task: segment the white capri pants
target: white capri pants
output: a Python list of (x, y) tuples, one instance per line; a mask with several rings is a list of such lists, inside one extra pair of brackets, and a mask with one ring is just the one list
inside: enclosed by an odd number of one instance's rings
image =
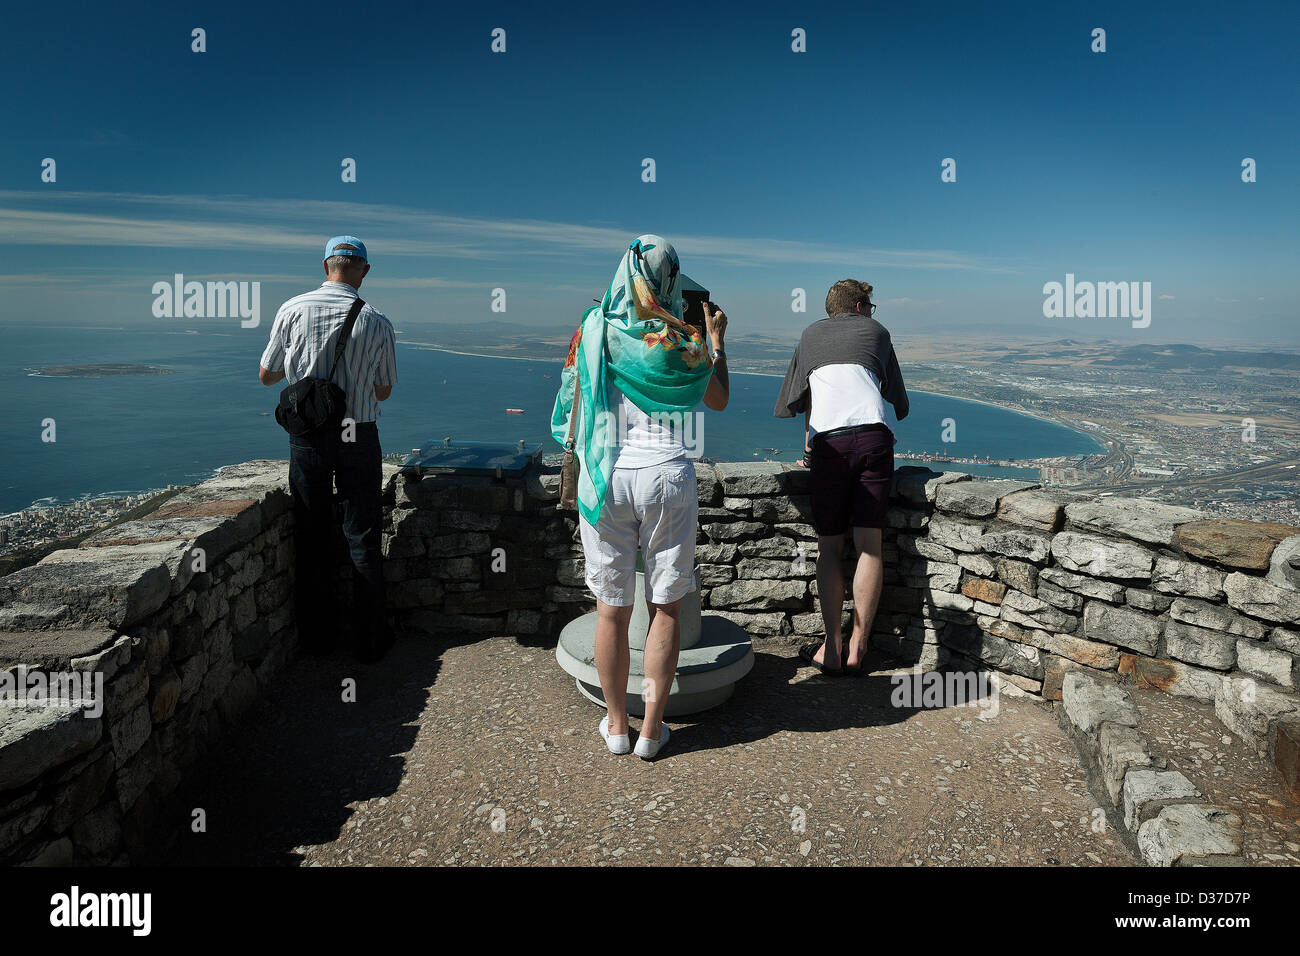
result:
[(585, 556), (585, 581), (597, 599), (611, 606), (631, 606), (634, 600), (636, 554), (639, 546), (644, 558), (646, 598), (654, 604), (671, 604), (695, 589), (694, 570), (698, 509), (698, 492), (693, 462), (688, 458), (678, 458), (665, 463), (639, 468), (613, 468), (599, 520), (594, 527), (580, 516), (580, 530)]

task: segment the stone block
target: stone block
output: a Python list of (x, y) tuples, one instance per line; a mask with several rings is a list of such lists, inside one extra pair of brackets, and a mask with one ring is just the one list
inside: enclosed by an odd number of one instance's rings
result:
[(1278, 720), (1300, 711), (1300, 695), (1278, 689), (1247, 675), (1234, 674), (1225, 676), (1221, 681), (1214, 700), (1216, 715), (1222, 723), (1260, 753), (1267, 753), (1271, 731)]
[(1126, 588), (1122, 585), (1071, 572), (1055, 567), (1048, 567), (1040, 572), (1040, 579), (1061, 589), (1112, 603), (1124, 603)]
[(120, 848), (122, 835), (121, 824), (122, 812), (117, 802), (108, 802), (77, 820), (71, 834), (74, 845), (80, 853), (92, 857), (112, 854)]
[(1030, 563), (1004, 558), (999, 558), (994, 562), (998, 578), (1010, 587), (1032, 596), (1036, 596), (1038, 585), (1039, 569)]
[(1117, 645), (1153, 656), (1157, 651), (1164, 622), (1160, 618), (1128, 608), (1115, 607), (1099, 600), (1089, 600), (1085, 606), (1083, 620), (1083, 636), (1089, 639)]
[(1080, 500), (1082, 496), (1077, 493), (1056, 489), (1037, 489), (1012, 493), (1001, 500), (997, 512), (998, 519), (1005, 522), (1049, 532), (1059, 531), (1064, 521), (1064, 505)]
[(1300, 591), (1300, 533), (1285, 539), (1275, 546), (1270, 559), (1270, 565), (1266, 580), (1277, 587)]
[(180, 700), (182, 684), (180, 676), (169, 662), (150, 684), (150, 714), (154, 723), (163, 723), (172, 717)]
[(1295, 656), (1300, 656), (1300, 632), (1288, 630), (1284, 628), (1278, 627), (1271, 630), (1268, 641), (1277, 648)]
[(1064, 633), (1074, 632), (1078, 625), (1078, 617), (1060, 610), (1044, 602), (1015, 590), (1008, 590), (1005, 595), (1001, 604), (1001, 617), (1006, 620), (1023, 626)]
[(1078, 572), (1101, 578), (1120, 579), (1150, 579), (1155, 555), (1145, 547), (1129, 542), (1076, 532), (1066, 531), (1058, 534), (1052, 539), (1051, 552), (1057, 563), (1068, 571)]
[(89, 627), (101, 625), (121, 631), (141, 621), (163, 606), (171, 594), (173, 571), (184, 557), (184, 546), (169, 542), (149, 544), (67, 549), (53, 552), (37, 563), (0, 578), (0, 604), (31, 603), (61, 608), (58, 627)]
[(739, 551), (735, 544), (721, 543), (711, 543), (696, 546), (696, 561), (700, 564), (730, 564), (734, 562)]
[(941, 545), (957, 552), (978, 552), (982, 550), (981, 538), (984, 532), (984, 523), (961, 520), (937, 513), (930, 521), (928, 527), (928, 538), (933, 543)]
[(893, 488), (893, 495), (915, 504), (924, 504), (934, 502), (940, 488), (953, 482), (968, 482), (972, 480), (969, 474), (958, 472), (949, 472), (939, 473), (921, 466), (903, 466), (895, 470)]
[(741, 580), (712, 588), (709, 597), (709, 607), (720, 609), (761, 611), (782, 608), (802, 608), (808, 587), (804, 581), (787, 579), (760, 581)]
[(61, 833), (86, 814), (100, 801), (116, 769), (115, 760), (112, 751), (104, 747), (97, 755), (93, 753), (62, 775), (54, 793), (53, 811), (50, 817), (50, 827), (56, 833)]
[(728, 462), (715, 464), (714, 468), (721, 482), (724, 496), (746, 496), (779, 495), (784, 491), (784, 469), (780, 462)]
[(1044, 580), (1039, 586), (1036, 596), (1040, 601), (1059, 609), (1073, 614), (1081, 611), (1085, 600), (1080, 594), (1062, 589)]
[(1197, 563), (1160, 554), (1156, 559), (1152, 576), (1152, 586), (1157, 591), (1214, 601), (1222, 600), (1224, 596), (1223, 585), (1226, 576), (1225, 572)]
[(1229, 670), (1234, 666), (1236, 659), (1236, 639), (1227, 633), (1193, 626), (1171, 619), (1165, 627), (1166, 650), (1170, 657), (1206, 667), (1221, 670)]
[(1130, 768), (1151, 768), (1154, 764), (1147, 740), (1136, 728), (1112, 723), (1103, 723), (1099, 729), (1097, 763), (1099, 775), (1113, 805), (1120, 806), (1124, 777)]
[(778, 612), (754, 613), (732, 610), (708, 610), (707, 614), (715, 614), (732, 622), (743, 628), (747, 633), (757, 636), (780, 636), (790, 632), (790, 626), (784, 613)]
[(1107, 722), (1126, 727), (1137, 727), (1138, 711), (1130, 695), (1116, 683), (1092, 675), (1080, 670), (1072, 670), (1065, 674), (1062, 684), (1062, 705), (1067, 720), (1094, 746), (1097, 735), (1102, 725)]
[(1051, 546), (1051, 538), (1038, 532), (1016, 529), (993, 528), (982, 535), (979, 540), (980, 549), (990, 554), (1022, 560), (1037, 565), (1045, 563), (1049, 557)]
[(1035, 483), (1004, 479), (945, 483), (938, 487), (935, 502), (936, 507), (943, 512), (976, 518), (991, 517), (996, 514), (1000, 501), (1005, 497), (1014, 493), (1038, 487)]
[(1222, 856), (1240, 856), (1242, 848), (1242, 822), (1239, 816), (1228, 808), (1195, 804), (1182, 803), (1163, 807), (1156, 816), (1142, 823), (1137, 832), (1137, 843), (1140, 855), (1148, 865), (1161, 867), (1195, 865), (1196, 860), (1210, 860)]
[(38, 803), (26, 807), (18, 812), (0, 819), (0, 858), (12, 852), (23, 842), (36, 833), (49, 817), (51, 807), (49, 803)]
[[(958, 565), (977, 577), (992, 578), (996, 575), (996, 566), (992, 560), (982, 555), (971, 553), (963, 553), (954, 557)], [(952, 549), (942, 549), (950, 551)]]
[(1140, 824), (1156, 816), (1164, 808), (1176, 803), (1188, 803), (1201, 799), (1201, 794), (1181, 772), (1170, 770), (1159, 770), (1144, 768), (1134, 768), (1125, 774), (1122, 790), (1122, 806), (1125, 825), (1132, 833), (1137, 833)]
[(1235, 572), (1226, 576), (1224, 588), (1229, 606), (1253, 617), (1281, 624), (1294, 624), (1300, 620), (1300, 592), (1278, 587), (1258, 577)]
[(735, 542), (744, 539), (751, 539), (771, 535), (771, 529), (768, 525), (758, 522), (734, 521), (730, 522), (716, 522), (702, 525), (702, 529), (711, 541)]
[(1130, 606), (1142, 611), (1159, 614), (1169, 610), (1173, 600), (1170, 596), (1162, 593), (1134, 588), (1128, 588), (1125, 592), (1125, 602)]
[(1197, 510), (1151, 500), (1108, 497), (1091, 502), (1072, 503), (1066, 506), (1066, 516), (1071, 526), (1081, 530), (1122, 536), (1156, 546), (1167, 547), (1172, 543), (1177, 528), (1182, 525), (1203, 519), (1205, 514)]
[(1263, 572), (1269, 570), (1271, 557), (1277, 544), (1289, 537), (1300, 534), (1300, 527), (1272, 522), (1257, 522), (1226, 518), (1217, 518), (1185, 524), (1178, 529), (1173, 544), (1187, 555), (1227, 568)]
[(1022, 625), (999, 618), (978, 619), (979, 626), (993, 634), (1015, 642), (1030, 645), (1057, 657), (1063, 658), (1099, 670), (1114, 670), (1118, 665), (1121, 652), (1115, 647), (1070, 635), (1055, 633)]
[(991, 604), (1000, 604), (1007, 592), (1007, 586), (1004, 582), (990, 580), (982, 578), (972, 578), (964, 583), (961, 588), (961, 593), (977, 601), (981, 601)]
[(1293, 802), (1300, 803), (1300, 718), (1287, 718), (1277, 722), (1274, 731), (1273, 754), (1274, 766), (1282, 783), (1284, 791)]
[(1139, 686), (1148, 687), (1178, 696), (1189, 697), (1209, 702), (1213, 702), (1222, 678), (1222, 674), (1192, 666), (1183, 662), (1125, 653), (1120, 656), (1119, 674), (1134, 677)]
[(68, 706), (43, 706), (38, 708), (0, 707), (0, 793), (17, 789), (39, 778), (48, 771), (92, 750), (104, 731), (101, 717), (87, 717), (84, 710)]
[(1294, 689), (1296, 685), (1295, 673), (1297, 660), (1291, 654), (1245, 638), (1239, 638), (1236, 643), (1237, 666), (1243, 672), (1289, 689)]
[(148, 704), (143, 703), (110, 727), (110, 733), (117, 767), (120, 768), (136, 754), (150, 737), (152, 725)]
[(69, 669), (93, 674), (97, 673), (102, 674), (105, 683), (112, 681), (121, 668), (125, 667), (131, 659), (133, 639), (124, 634), (108, 647), (87, 656), (72, 658), (69, 663)]
[(698, 497), (701, 506), (715, 506), (721, 501), (723, 494), (722, 484), (714, 467), (706, 463), (696, 462), (695, 467)]
[(1042, 654), (1037, 648), (1015, 643), (971, 625), (953, 625), (946, 629), (940, 639), (945, 646), (963, 657), (989, 665), (1000, 670), (1036, 681), (1041, 681), (1043, 676)]
[(1269, 632), (1268, 626), (1252, 620), (1225, 606), (1191, 598), (1180, 597), (1172, 601), (1169, 609), (1171, 619), (1204, 628), (1223, 631), (1233, 635), (1246, 637), (1256, 640), (1266, 640)]
[(115, 779), (115, 786), (118, 804), (123, 812), (129, 811), (158, 775), (161, 768), (161, 758), (157, 743), (153, 738), (149, 738), (132, 759), (119, 766)]

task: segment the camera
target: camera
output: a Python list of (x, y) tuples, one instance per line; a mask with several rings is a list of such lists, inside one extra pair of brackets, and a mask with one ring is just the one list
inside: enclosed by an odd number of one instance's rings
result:
[(709, 300), (710, 292), (682, 272), (679, 278), (683, 302), (683, 317), (684, 321), (697, 328), (707, 342), (707, 332), (704, 306)]

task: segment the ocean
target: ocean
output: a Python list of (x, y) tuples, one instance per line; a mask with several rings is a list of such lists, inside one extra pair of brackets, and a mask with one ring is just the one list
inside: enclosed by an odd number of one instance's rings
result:
[[(203, 480), (221, 466), (252, 458), (287, 458), (287, 438), (272, 416), (281, 386), (263, 387), (255, 375), (269, 329), (39, 327), (0, 325), (0, 515), (30, 506), (133, 493)], [(398, 332), (398, 385), (381, 408), (380, 435), (385, 453), (405, 453), (427, 441), (441, 439), (543, 442), (546, 453), (561, 451), (550, 435), (549, 420), (559, 382), (561, 354), (548, 361), (471, 356), (413, 344), (429, 332)], [(897, 450), (1005, 460), (1093, 453), (1105, 449), (1093, 436), (1058, 424), (978, 402), (911, 391), (912, 411), (900, 427)], [(780, 378), (732, 372), (731, 402), (726, 411), (705, 413), (702, 452), (712, 460), (795, 460), (802, 452), (802, 419), (776, 419), (771, 414)], [(113, 363), (162, 366), (172, 374), (79, 378), (35, 375), (36, 368), (57, 365), (101, 365)], [(1035, 471), (954, 464), (933, 466), (977, 473), (1036, 477)], [(940, 440), (945, 418), (955, 421), (957, 442), (946, 445)], [(52, 419), (54, 442), (42, 440)], [(524, 415), (507, 414), (506, 408), (523, 408)]]

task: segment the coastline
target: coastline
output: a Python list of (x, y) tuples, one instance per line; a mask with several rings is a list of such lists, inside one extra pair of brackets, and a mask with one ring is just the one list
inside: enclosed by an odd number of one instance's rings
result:
[[(1109, 450), (1104, 442), (1096, 435), (1075, 425), (1055, 418), (1033, 413), (1018, 406), (944, 392), (916, 388), (914, 392), (979, 404), (1024, 416), (1039, 421), (1050, 422), (1087, 437), (1099, 446), (1099, 450), (1091, 453), (1101, 454)], [(562, 364), (563, 360), (555, 357), (541, 358), (529, 356), (510, 356), (461, 351), (426, 343), (407, 342), (401, 343), (426, 350), (443, 352), (456, 355), (526, 361), (542, 363), (551, 362)], [(738, 375), (749, 375), (784, 379), (781, 373), (745, 370), (740, 368), (730, 368), (731, 372)]]
[(412, 342), (403, 342), (398, 344), (416, 347), (426, 351), (438, 351), (456, 355), (524, 361), (543, 363), (550, 362), (562, 363), (565, 359), (552, 357), (546, 358), (538, 358), (527, 356), (513, 356), (461, 351), (426, 343)]

